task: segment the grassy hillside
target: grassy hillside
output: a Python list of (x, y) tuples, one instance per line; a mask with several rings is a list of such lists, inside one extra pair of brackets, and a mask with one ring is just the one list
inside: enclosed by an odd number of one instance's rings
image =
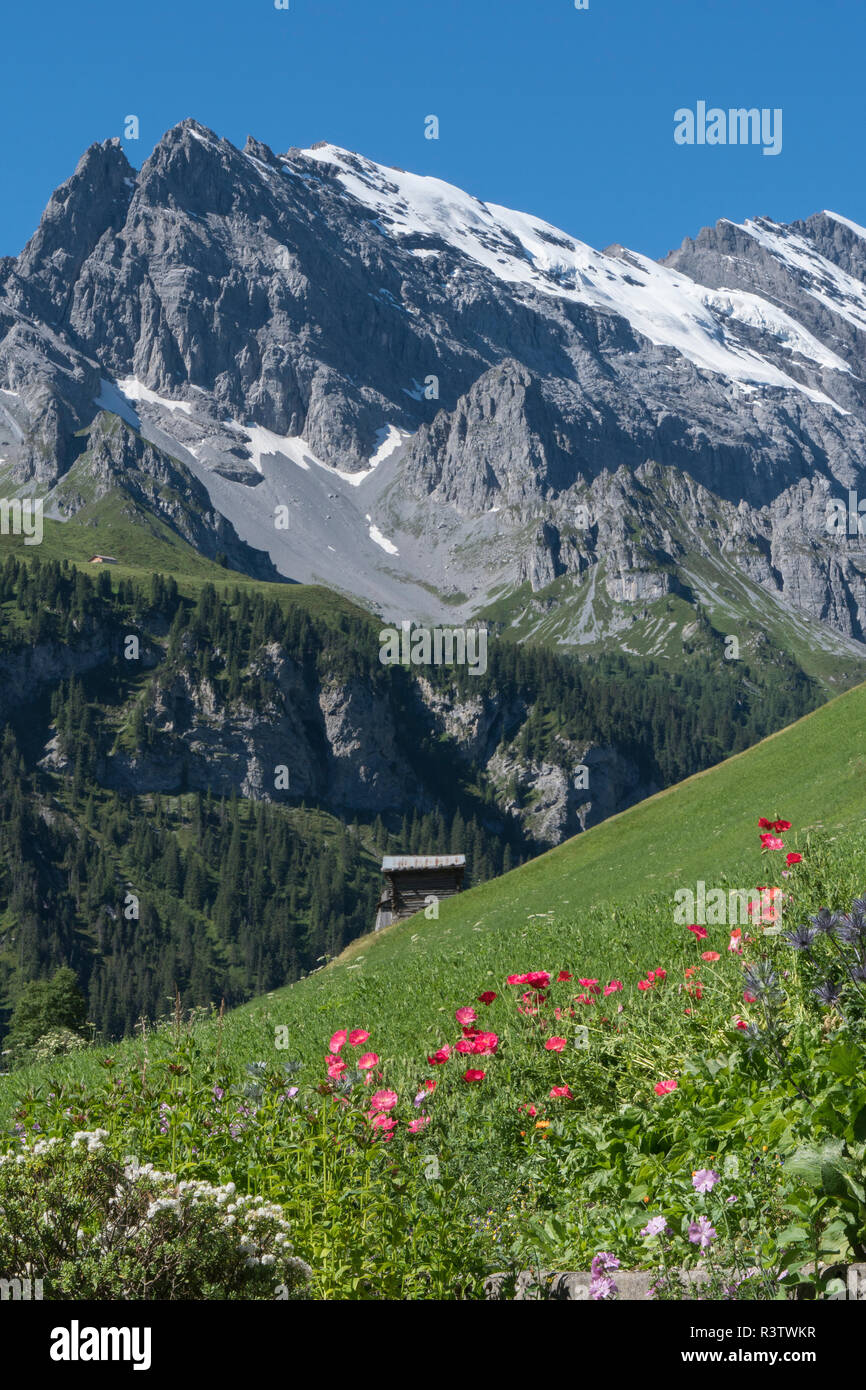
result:
[(114, 490), (98, 501), (88, 504), (66, 522), (45, 518), (41, 545), (26, 546), (22, 537), (0, 534), (0, 562), (11, 552), (23, 561), (68, 561), (92, 577), (100, 568), (89, 563), (95, 553), (110, 555), (119, 561), (109, 569), (114, 580), (129, 579), (148, 582), (153, 573), (174, 577), (183, 595), (196, 599), (205, 583), (212, 583), (220, 592), (236, 588), (280, 603), (284, 609), (303, 607), (312, 618), (335, 622), (341, 617), (368, 618), (368, 614), (353, 601), (321, 586), (259, 581), (208, 560), (162, 520), (133, 503), (121, 493)]
[(373, 994), (370, 981), (392, 979), (413, 961), (452, 958), (462, 953), (479, 963), (481, 937), (500, 960), (528, 948), (534, 955), (576, 938), (583, 952), (603, 959), (613, 970), (622, 964), (614, 925), (625, 906), (650, 895), (673, 911), (673, 893), (702, 879), (708, 885), (754, 886), (762, 872), (746, 833), (760, 815), (783, 816), (797, 827), (787, 844), (794, 851), (806, 847), (812, 832), (830, 836), (842, 830), (866, 826), (866, 753), (861, 740), (866, 723), (866, 685), (861, 685), (752, 748), (649, 799), (505, 875), (442, 904), (438, 922), (427, 922), (421, 917), (353, 943), (327, 971), (294, 987), (287, 1005), (296, 1016), (314, 995), (317, 1016)]

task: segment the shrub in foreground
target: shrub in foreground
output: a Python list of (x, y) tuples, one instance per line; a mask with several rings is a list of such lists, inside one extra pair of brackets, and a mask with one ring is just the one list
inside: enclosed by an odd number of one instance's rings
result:
[(237, 1195), (233, 1182), (218, 1187), (203, 1181), (183, 1181), (132, 1160), (118, 1164), (103, 1147), (106, 1131), (78, 1132), (69, 1144), (54, 1137), (0, 1158), (0, 1277), (41, 1279), (44, 1299), (143, 1300), (267, 1300), (304, 1297), (311, 1270), (292, 1253), (288, 1226), (280, 1207), (260, 1197)]

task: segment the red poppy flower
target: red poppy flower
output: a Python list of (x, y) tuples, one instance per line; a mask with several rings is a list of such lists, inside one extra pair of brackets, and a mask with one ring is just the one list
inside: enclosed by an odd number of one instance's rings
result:
[(479, 1070), (469, 1069), (464, 1074), (464, 1080), (468, 1083), (472, 1083), (481, 1081), (485, 1078), (486, 1072)]
[(793, 865), (802, 862), (802, 855), (798, 853), (788, 853), (786, 857), (786, 861), (788, 865)]
[(440, 1065), (445, 1063), (449, 1060), (451, 1052), (450, 1046), (446, 1044), (433, 1054), (427, 1058), (429, 1065)]
[(709, 951), (702, 953), (701, 958), (708, 962), (716, 962), (721, 958), (718, 952)]
[(561, 970), (557, 977), (557, 982), (565, 982), (570, 980), (573, 978), (570, 972), (566, 970)]
[(544, 1045), (546, 1050), (558, 1052), (562, 1052), (566, 1046), (566, 1039), (563, 1037), (558, 1037), (554, 1036), (547, 1039)]
[(697, 924), (693, 924), (688, 927), (688, 930), (694, 934), (697, 939), (701, 940), (707, 937), (708, 933), (705, 927)]
[(567, 1084), (565, 1085), (552, 1087), (549, 1093), (550, 1099), (563, 1098), (572, 1098), (573, 1094)]
[(496, 1000), (497, 996), (498, 997), (496, 993), (492, 991), (486, 991), (479, 996), (477, 1002), (481, 1002), (482, 1004), (489, 1005)]
[(792, 822), (785, 820), (778, 820), (773, 823), (773, 829), (777, 832), (781, 832), (786, 831), (792, 828)]
[(660, 1096), (672, 1092), (678, 1088), (678, 1082), (674, 1079), (661, 1081), (655, 1085), (654, 1089), (656, 1094)]

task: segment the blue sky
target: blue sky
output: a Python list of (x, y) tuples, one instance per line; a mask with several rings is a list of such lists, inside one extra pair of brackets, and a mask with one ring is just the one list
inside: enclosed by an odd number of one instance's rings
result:
[[(142, 138), (124, 143), (130, 161), (138, 167), (167, 128), (190, 115), (237, 143), (254, 134), (279, 151), (325, 138), (384, 162), (448, 179), (487, 200), (536, 213), (596, 247), (616, 241), (657, 257), (718, 218), (766, 214), (784, 222), (828, 207), (866, 225), (862, 65), (866, 42), (866, 4), (858, 0), (592, 0), (584, 12), (565, 0), (290, 0), (289, 11), (275, 10), (273, 0), (90, 0), (82, 7), (63, 0), (13, 0), (5, 7), (0, 105), (0, 254), (17, 254), (29, 237), (53, 188), (70, 174), (87, 144), (122, 133), (126, 115), (138, 115)], [(673, 141), (674, 111), (702, 100), (719, 107), (783, 108), (783, 152), (770, 158), (757, 147), (679, 147)], [(424, 139), (424, 118), (433, 113), (440, 119), (440, 140)]]

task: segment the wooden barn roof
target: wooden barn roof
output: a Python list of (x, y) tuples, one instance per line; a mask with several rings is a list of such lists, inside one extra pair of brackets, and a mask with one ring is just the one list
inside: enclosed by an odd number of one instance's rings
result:
[(388, 873), (398, 871), (405, 871), (465, 867), (465, 855), (418, 856), (406, 855), (399, 856), (384, 856), (382, 862), (382, 873)]

